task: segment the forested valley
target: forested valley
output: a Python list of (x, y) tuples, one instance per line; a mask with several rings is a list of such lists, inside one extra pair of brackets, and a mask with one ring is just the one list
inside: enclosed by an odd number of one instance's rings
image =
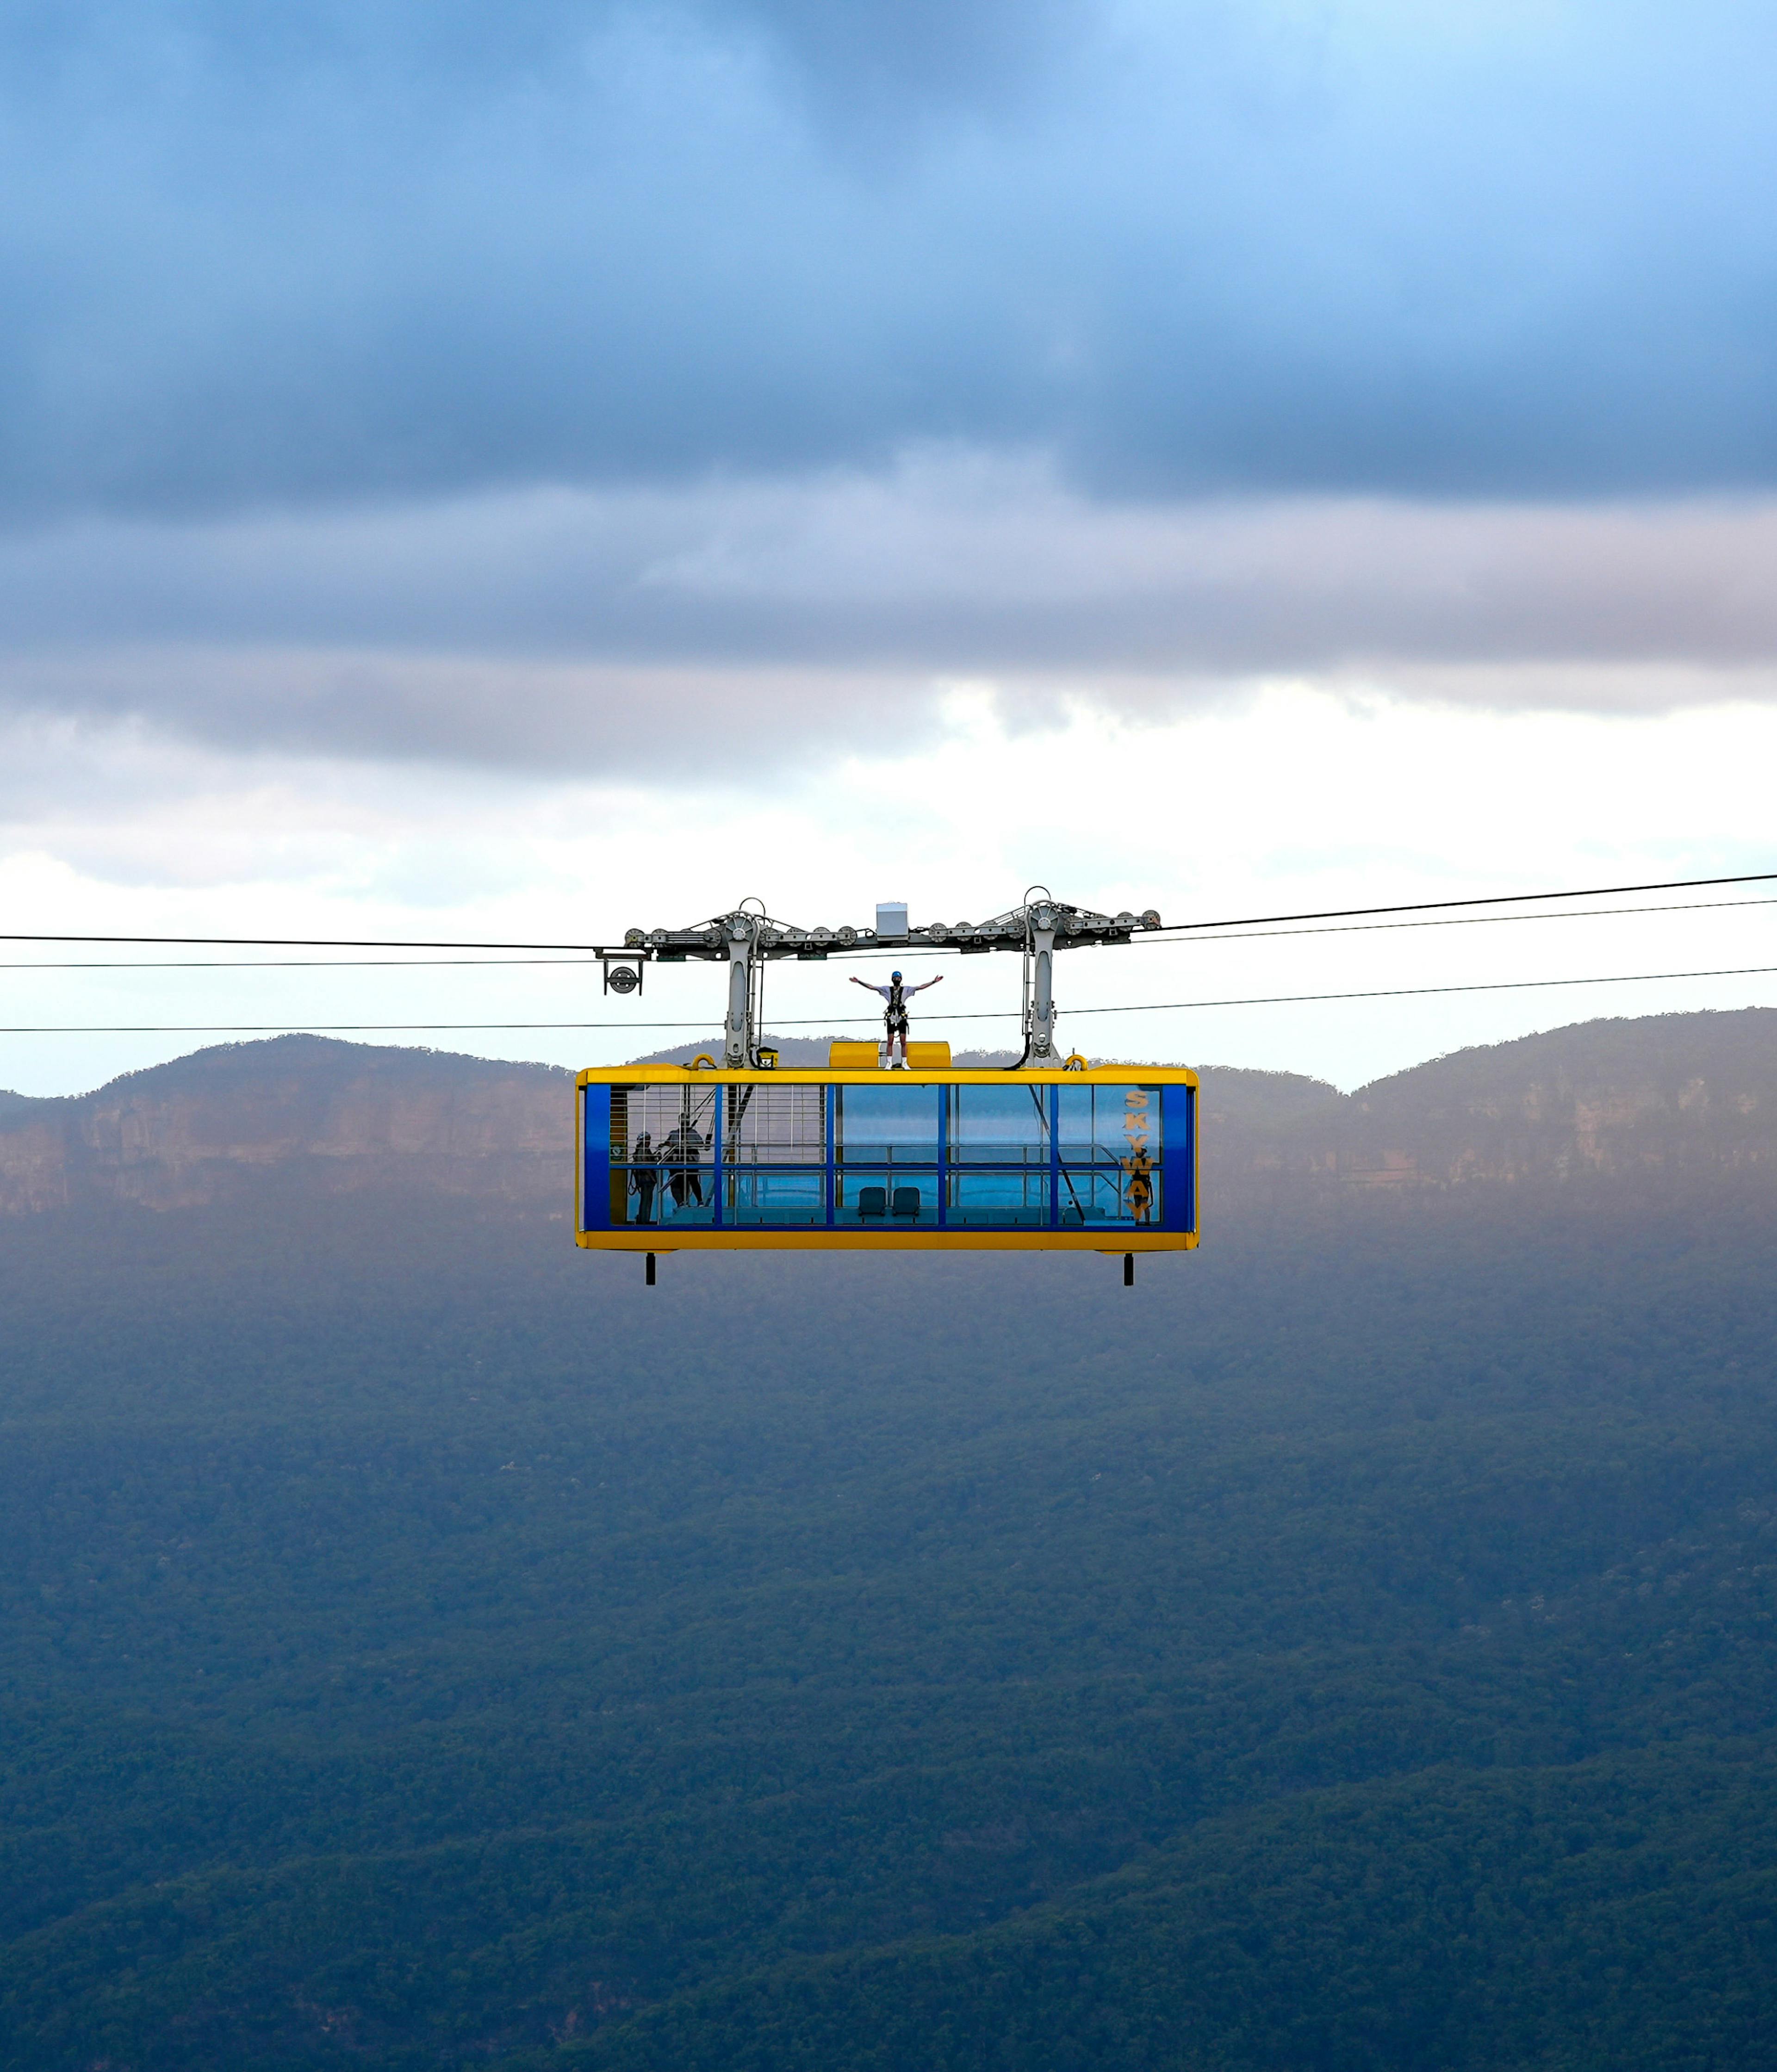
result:
[[(0, 2060), (25, 2072), (1195, 2072), (1739, 2068), (1777, 2060), (1777, 1167), (1768, 1159), (1770, 1018), (1691, 1018), (1730, 1060), (1676, 1075), (1667, 1122), (1709, 1112), (1690, 1160), (1656, 1131), (1634, 1154), (1430, 1185), (1291, 1177), (1294, 1118), (1334, 1112), (1331, 1089), (1227, 1075), (1247, 1166), (1216, 1166), (1216, 1077), (1206, 1075), (1203, 1249), (1144, 1263), (1133, 1289), (1100, 1257), (665, 1259), (652, 1290), (634, 1261), (581, 1256), (548, 1199), (382, 1170), (330, 1193), (297, 1158), (257, 1163), (232, 1194), (171, 1207), (80, 1195), (0, 1219)], [(1421, 1068), (1431, 1139), (1488, 1108), (1479, 1052)], [(191, 1102), (249, 1096), (269, 1045), (167, 1068)], [(1524, 1056), (1608, 1062), (1643, 1024), (1597, 1024)], [(349, 1045), (301, 1053), (324, 1079)]]

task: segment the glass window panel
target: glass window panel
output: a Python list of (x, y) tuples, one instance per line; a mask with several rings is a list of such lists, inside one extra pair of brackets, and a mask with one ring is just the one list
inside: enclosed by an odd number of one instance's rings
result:
[(991, 1225), (1047, 1226), (1050, 1220), (1050, 1179), (1046, 1168), (1040, 1170), (973, 1171), (952, 1174), (948, 1179), (947, 1222), (950, 1227)]
[(1138, 1085), (1062, 1086), (1059, 1091), (1059, 1133), (1061, 1157), (1064, 1162), (1117, 1163), (1145, 1154), (1150, 1163), (1158, 1163), (1162, 1155), (1160, 1088)]
[(1141, 1229), (1158, 1225), (1162, 1215), (1160, 1172), (1137, 1153), (1125, 1167), (1062, 1166), (1059, 1192), (1059, 1227), (1088, 1226)]
[(613, 1087), (611, 1099), (611, 1207), (613, 1221), (654, 1226), (710, 1223), (714, 1218), (714, 1191), (710, 1160), (717, 1088), (690, 1085)]
[(928, 1086), (893, 1084), (879, 1087), (841, 1086), (836, 1090), (837, 1155), (845, 1164), (934, 1165), (937, 1162), (942, 1090)]
[(765, 1162), (726, 1173), (725, 1221), (735, 1225), (825, 1225), (825, 1172), (819, 1170), (800, 1171)]
[(835, 1179), (835, 1223), (838, 1227), (887, 1229), (933, 1227), (936, 1225), (939, 1180), (936, 1172), (886, 1167), (874, 1171), (850, 1169)]
[(819, 1166), (825, 1160), (825, 1087), (817, 1084), (796, 1083), (777, 1085), (751, 1084), (726, 1088), (722, 1155), (726, 1165), (755, 1165), (759, 1163)]
[(1014, 1081), (1002, 1085), (961, 1084), (952, 1089), (948, 1155), (954, 1164), (1030, 1164), (1047, 1166), (1049, 1158), (1048, 1087)]

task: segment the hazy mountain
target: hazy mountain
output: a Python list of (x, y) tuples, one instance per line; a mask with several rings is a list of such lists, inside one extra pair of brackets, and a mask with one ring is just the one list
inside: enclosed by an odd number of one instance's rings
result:
[[(1749, 1009), (1590, 1022), (1437, 1059), (1310, 1108), (1280, 1126), (1281, 1087), (1260, 1096), (1253, 1127), (1269, 1132), (1277, 1166), (1285, 1171), (1333, 1173), (1364, 1185), (1456, 1185), (1468, 1180), (1563, 1179), (1590, 1174), (1684, 1174), (1777, 1165), (1777, 1009)], [(1234, 1162), (1247, 1166), (1253, 1145), (1240, 1141)]]
[(1767, 1186), (1769, 1013), (1599, 1023), (1434, 1062), (1353, 1096), (1287, 1075), (1205, 1072), (1206, 1247), (1121, 1274), (1099, 1257), (673, 1257), (648, 1289), (637, 1262), (584, 1255), (565, 1240), (566, 1074), (298, 1038), (216, 1051), (0, 1118), (6, 1156), (56, 1211), (0, 1221), (0, 2064), (35, 2072), (1734, 2072), (1777, 2058), (1777, 1194)]
[[(275, 1174), (278, 1186), (333, 1196), (386, 1186), (559, 1208), (571, 1194), (572, 1075), (559, 1068), (298, 1036), (216, 1047), (120, 1079), (89, 1095), (54, 1100), (0, 1100), (0, 1213), (125, 1202), (158, 1209), (250, 1198)], [(1438, 1059), (1347, 1095), (1310, 1078), (1210, 1066), (1203, 1069), (1203, 1159), (1207, 1202), (1302, 1198), (1317, 1190), (1557, 1180), (1635, 1171), (1669, 1177), (1736, 1168), (1769, 1170), (1777, 1161), (1777, 1009), (1598, 1021)], [(823, 1063), (829, 1038), (782, 1040), (785, 1065)], [(685, 1045), (666, 1055), (682, 1063), (711, 1046)]]
[(426, 1050), (372, 1046), (304, 1034), (210, 1048), (119, 1079), (87, 1096), (0, 1104), (0, 1211), (14, 1213), (125, 1202), (156, 1210), (253, 1199), (274, 1174), (278, 1188), (335, 1194), (389, 1186), (530, 1202), (560, 1202), (571, 1187), (572, 1075), (553, 1067), (498, 1063)]

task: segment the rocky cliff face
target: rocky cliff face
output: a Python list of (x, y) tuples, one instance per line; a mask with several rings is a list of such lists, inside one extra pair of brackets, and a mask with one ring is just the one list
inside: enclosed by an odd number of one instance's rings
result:
[(249, 1208), (269, 1190), (337, 1194), (389, 1186), (565, 1208), (571, 1199), (572, 1075), (559, 1069), (294, 1036), (207, 1050), (171, 1064), (126, 1076), (88, 1096), (0, 1104), (0, 1215), (125, 1204), (161, 1210), (223, 1202)]
[(1441, 1058), (1343, 1096), (1331, 1087), (1281, 1076), (1205, 1071), (1203, 1147), (1206, 1171), (1237, 1187), (1335, 1183), (1340, 1190), (1448, 1190), (1471, 1183), (1561, 1182), (1588, 1177), (1665, 1179), (1734, 1170), (1777, 1175), (1777, 1009), (1753, 1009), (1591, 1022)]
[[(295, 1036), (216, 1048), (118, 1080), (88, 1096), (48, 1101), (0, 1096), (0, 1215), (130, 1205), (157, 1210), (224, 1202), (249, 1211), (275, 1194), (339, 1195), (379, 1188), (471, 1197), (565, 1215), (571, 1200), (572, 1075), (559, 1069)], [(1734, 1171), (1777, 1176), (1777, 1009), (1749, 1009), (1586, 1023), (1433, 1061), (1348, 1095), (1310, 1078), (1211, 1067), (1203, 1071), (1203, 1168), (1206, 1204), (1611, 1178), (1666, 1179)]]

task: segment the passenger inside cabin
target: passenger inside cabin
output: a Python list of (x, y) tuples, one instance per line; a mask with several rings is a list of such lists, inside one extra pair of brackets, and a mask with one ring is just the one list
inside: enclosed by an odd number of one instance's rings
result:
[(631, 1188), (638, 1198), (637, 1223), (643, 1224), (652, 1223), (654, 1199), (659, 1177), (657, 1156), (649, 1133), (644, 1130), (638, 1135), (631, 1155)]
[(664, 1157), (670, 1175), (668, 1184), (674, 1202), (681, 1211), (693, 1198), (700, 1207), (704, 1204), (701, 1175), (697, 1170), (704, 1146), (702, 1135), (689, 1120), (675, 1127), (664, 1141)]

